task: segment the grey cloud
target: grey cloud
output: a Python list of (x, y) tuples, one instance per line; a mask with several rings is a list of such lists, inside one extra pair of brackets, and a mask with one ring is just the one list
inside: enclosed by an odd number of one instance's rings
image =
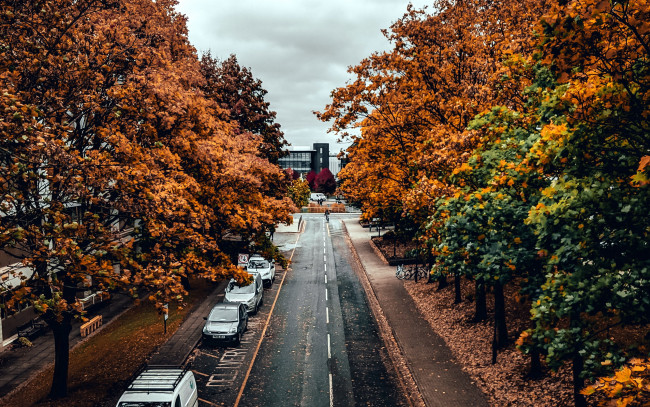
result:
[[(235, 53), (240, 64), (250, 68), (254, 76), (262, 80), (271, 108), (277, 112), (277, 122), (281, 124), (286, 140), (295, 145), (308, 145), (317, 141), (335, 142), (337, 136), (325, 134), (329, 124), (319, 122), (311, 112), (323, 109), (330, 100), (330, 91), (343, 85), (351, 77), (347, 72), (348, 66), (355, 65), (375, 51), (389, 48), (389, 43), (381, 33), (406, 12), (408, 0), (334, 0), (330, 1), (298, 0), (221, 0), (179, 0), (177, 10), (187, 16), (190, 41), (201, 52), (210, 50), (213, 56), (222, 60)], [(427, 2), (422, 2), (415, 7), (421, 7)]]

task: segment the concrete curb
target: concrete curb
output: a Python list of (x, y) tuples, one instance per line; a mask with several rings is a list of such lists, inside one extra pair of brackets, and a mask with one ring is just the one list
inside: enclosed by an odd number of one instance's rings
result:
[(376, 245), (372, 239), (370, 239), (369, 242), (373, 250), (385, 265), (389, 265), (389, 263), (381, 251)]

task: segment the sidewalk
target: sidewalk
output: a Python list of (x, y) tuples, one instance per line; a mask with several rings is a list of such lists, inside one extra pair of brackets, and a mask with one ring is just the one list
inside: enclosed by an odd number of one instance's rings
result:
[(214, 288), (214, 289), (203, 301), (195, 305), (187, 315), (185, 319), (177, 330), (157, 351), (153, 353), (148, 362), (149, 365), (183, 365), (189, 355), (202, 337), (202, 330), (205, 324), (204, 318), (208, 315), (211, 308), (225, 296), (225, 288), (228, 281), (223, 281)]
[(427, 406), (463, 406), (488, 406), (485, 396), (455, 361), (453, 356), (443, 339), (434, 332), (426, 320), (421, 316), (412, 299), (404, 287), (403, 282), (395, 277), (395, 269), (383, 263), (370, 246), (370, 232), (359, 224), (358, 219), (347, 219), (343, 222), (358, 257), (368, 277), (372, 291), (369, 295), (375, 296), (383, 313), (386, 318), (411, 374)]
[[(48, 329), (45, 333), (32, 341), (33, 346), (28, 348), (8, 349), (0, 352), (0, 399), (24, 383), (33, 375), (54, 362), (54, 342), (51, 331)], [(132, 305), (133, 299), (126, 295), (116, 294), (111, 300), (102, 304), (91, 312), (91, 316), (102, 315), (103, 327), (120, 315)], [(80, 331), (81, 321), (74, 321), (70, 335), (70, 350), (84, 340), (81, 336)]]

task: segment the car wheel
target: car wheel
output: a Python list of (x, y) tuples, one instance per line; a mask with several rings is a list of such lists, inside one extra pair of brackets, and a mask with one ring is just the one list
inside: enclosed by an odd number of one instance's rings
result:
[(241, 338), (242, 334), (240, 333), (239, 332), (235, 341), (235, 345), (238, 346), (239, 346), (241, 342)]

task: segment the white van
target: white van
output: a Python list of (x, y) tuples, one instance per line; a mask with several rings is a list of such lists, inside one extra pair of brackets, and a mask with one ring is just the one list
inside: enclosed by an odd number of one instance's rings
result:
[(152, 366), (146, 368), (136, 377), (123, 394), (117, 403), (117, 407), (157, 407), (161, 406), (178, 407), (198, 407), (198, 398), (197, 385), (192, 371), (173, 366)]
[(321, 200), (324, 201), (327, 199), (325, 195), (322, 193), (311, 193), (310, 196), (310, 200), (315, 201)]
[(237, 285), (237, 281), (232, 278), (225, 290), (225, 301), (230, 302), (243, 303), (246, 307), (248, 314), (255, 314), (263, 300), (263, 282), (260, 273), (250, 273), (253, 277), (253, 281), (250, 285), (242, 286)]

